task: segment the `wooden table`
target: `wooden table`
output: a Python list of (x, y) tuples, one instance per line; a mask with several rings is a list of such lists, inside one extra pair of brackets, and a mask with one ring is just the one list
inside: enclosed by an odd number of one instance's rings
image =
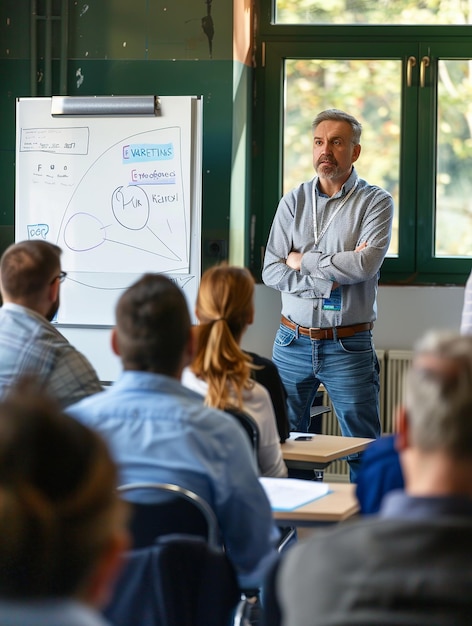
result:
[(351, 454), (365, 450), (366, 448), (373, 440), (369, 438), (347, 437), (341, 436), (304, 433), (302, 434), (312, 438), (307, 441), (298, 441), (294, 439), (288, 439), (281, 445), (283, 457), (285, 461), (304, 461), (312, 463), (323, 463), (327, 464), (332, 461)]
[(311, 439), (307, 441), (297, 441), (293, 439), (288, 439), (281, 445), (283, 457), (289, 469), (301, 469), (324, 470), (332, 461), (364, 450), (374, 440), (369, 438), (348, 437), (306, 433), (305, 436), (311, 436)]
[(355, 495), (355, 485), (344, 483), (330, 483), (330, 491), (327, 495), (315, 500), (292, 511), (274, 511), (273, 514), (276, 520), (285, 524), (291, 524), (297, 526), (311, 526), (326, 523), (330, 523), (342, 521), (351, 517), (357, 513), (359, 509), (359, 505)]

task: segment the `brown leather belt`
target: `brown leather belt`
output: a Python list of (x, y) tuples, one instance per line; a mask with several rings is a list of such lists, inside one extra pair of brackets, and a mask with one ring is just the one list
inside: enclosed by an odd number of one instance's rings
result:
[(360, 332), (371, 330), (374, 326), (373, 322), (358, 324), (347, 326), (343, 326), (332, 328), (309, 328), (300, 326), (283, 316), (281, 317), (281, 324), (295, 331), (298, 329), (299, 334), (310, 337), (311, 340), (333, 339), (335, 330), (337, 338), (342, 338), (352, 336)]

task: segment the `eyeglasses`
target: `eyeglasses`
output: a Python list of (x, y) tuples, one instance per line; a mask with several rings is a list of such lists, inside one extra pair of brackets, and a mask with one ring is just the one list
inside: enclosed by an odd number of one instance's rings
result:
[(65, 279), (67, 275), (67, 273), (68, 272), (62, 271), (51, 280), (50, 284), (53, 284), (55, 280), (59, 279), (59, 282), (62, 283)]

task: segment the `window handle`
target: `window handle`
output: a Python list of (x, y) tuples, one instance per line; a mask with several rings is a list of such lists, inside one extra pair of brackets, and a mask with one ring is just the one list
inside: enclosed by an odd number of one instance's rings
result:
[(425, 72), (426, 68), (430, 65), (430, 58), (427, 56), (423, 56), (421, 60), (420, 69), (420, 86), (422, 89), (425, 85)]
[(406, 70), (407, 76), (407, 87), (411, 87), (412, 81), (412, 68), (416, 66), (416, 57), (414, 56), (409, 56), (407, 62), (407, 66)]

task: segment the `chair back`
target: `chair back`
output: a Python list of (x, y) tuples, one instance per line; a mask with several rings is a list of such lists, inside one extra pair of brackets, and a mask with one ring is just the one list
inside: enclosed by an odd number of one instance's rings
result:
[(165, 535), (178, 534), (194, 535), (204, 537), (208, 544), (213, 547), (219, 546), (219, 528), (215, 513), (205, 500), (195, 493), (178, 485), (167, 483), (131, 483), (117, 487), (121, 495), (146, 491), (158, 492), (165, 497), (156, 502), (143, 503), (132, 502), (132, 515), (130, 525), (130, 531), (133, 538), (133, 545), (135, 549), (152, 545), (158, 537)]
[(254, 364), (258, 367), (251, 372), (256, 381), (267, 389), (270, 395), (274, 411), (281, 444), (290, 436), (290, 424), (287, 409), (287, 393), (277, 368), (275, 364), (272, 360), (252, 352), (247, 352)]
[(131, 529), (135, 542), (133, 549), (126, 554), (122, 571), (116, 583), (111, 599), (103, 611), (104, 616), (116, 626), (230, 626), (237, 606), (242, 600), (234, 568), (220, 544), (218, 524), (214, 512), (205, 500), (190, 490), (168, 483), (143, 483), (124, 484), (117, 489), (122, 495), (155, 492), (164, 497), (157, 502), (142, 504), (131, 503), (134, 508)]
[(241, 601), (241, 594), (234, 570), (224, 551), (212, 548), (202, 538), (182, 535), (173, 535), (159, 538), (153, 546), (131, 551), (126, 555), (123, 568), (114, 588), (111, 600), (103, 611), (104, 616), (115, 626), (229, 626), (238, 605)]
[(248, 436), (257, 461), (260, 437), (259, 427), (253, 417), (247, 413), (233, 406), (228, 406), (223, 410), (234, 417), (242, 427)]

